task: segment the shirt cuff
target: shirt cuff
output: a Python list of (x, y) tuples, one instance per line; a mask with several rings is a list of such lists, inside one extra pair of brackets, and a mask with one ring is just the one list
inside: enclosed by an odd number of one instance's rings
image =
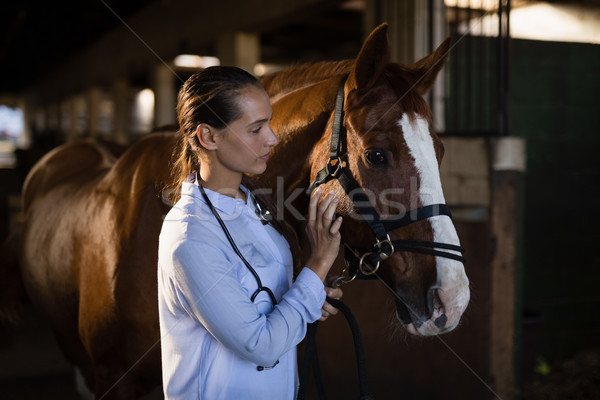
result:
[(298, 275), (295, 281), (310, 289), (310, 290), (321, 305), (325, 302), (326, 296), (325, 287), (323, 283), (316, 273), (310, 269), (305, 266)]

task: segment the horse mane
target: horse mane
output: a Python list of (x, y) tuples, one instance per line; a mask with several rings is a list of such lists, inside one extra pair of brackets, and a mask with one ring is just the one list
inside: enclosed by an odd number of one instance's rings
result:
[(264, 77), (260, 82), (270, 96), (285, 94), (300, 88), (305, 87), (320, 82), (333, 76), (349, 73), (355, 60), (350, 59), (338, 61), (325, 61), (295, 65), (289, 67), (283, 70)]
[[(320, 82), (333, 76), (350, 73), (352, 67), (355, 62), (354, 58), (340, 61), (325, 61), (295, 65), (289, 67), (283, 70), (266, 76), (260, 82), (270, 96), (284, 95), (298, 89)], [(383, 75), (400, 99), (405, 112), (413, 116), (417, 114), (428, 120), (432, 120), (433, 116), (430, 108), (416, 88), (417, 84), (421, 78), (412, 70), (404, 65), (396, 63), (387, 63)]]

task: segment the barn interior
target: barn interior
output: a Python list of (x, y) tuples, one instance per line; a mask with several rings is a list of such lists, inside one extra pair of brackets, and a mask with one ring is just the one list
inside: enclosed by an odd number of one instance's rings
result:
[[(600, 322), (595, 317), (600, 301), (600, 258), (594, 248), (600, 240), (598, 212), (600, 172), (597, 149), (600, 144), (600, 1), (456, 0), (231, 0), (190, 2), (181, 0), (97, 0), (60, 3), (39, 1), (5, 2), (0, 7), (0, 235), (2, 242), (22, 226), (21, 188), (29, 170), (45, 153), (64, 143), (88, 138), (127, 147), (159, 127), (175, 124), (176, 91), (195, 70), (212, 65), (236, 65), (260, 77), (299, 63), (355, 58), (368, 34), (382, 22), (388, 22), (392, 61), (409, 65), (433, 51), (447, 36), (453, 37), (449, 61), (427, 99), (446, 150), (441, 169), (442, 184), (468, 260), (465, 267), (471, 283), (472, 298), (459, 329), (436, 338), (415, 338), (390, 328), (394, 301), (377, 282), (357, 282), (345, 288), (344, 300), (356, 315), (363, 332), (370, 384), (376, 398), (385, 399), (497, 399), (600, 398)], [(27, 304), (22, 310), (20, 324), (0, 320), (0, 399), (78, 399), (74, 372), (54, 342), (49, 325)], [(328, 399), (356, 398), (357, 389), (351, 336), (331, 338), (323, 325), (320, 340), (337, 343), (320, 354)], [(0, 280), (0, 303), (11, 288)], [(159, 387), (144, 398), (163, 398)], [(4, 276), (7, 263), (1, 259), (0, 278)], [(341, 318), (330, 323), (343, 327)]]

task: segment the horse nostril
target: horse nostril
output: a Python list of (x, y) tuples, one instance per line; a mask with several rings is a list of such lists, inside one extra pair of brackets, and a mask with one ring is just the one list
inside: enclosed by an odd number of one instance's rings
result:
[(434, 324), (440, 329), (441, 329), (446, 326), (447, 320), (447, 316), (444, 314), (442, 314), (442, 315), (435, 319)]

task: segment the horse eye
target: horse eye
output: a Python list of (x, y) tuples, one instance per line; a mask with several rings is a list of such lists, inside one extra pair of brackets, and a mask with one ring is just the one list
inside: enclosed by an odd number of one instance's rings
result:
[(365, 157), (369, 164), (373, 165), (374, 166), (382, 166), (388, 163), (387, 162), (384, 152), (380, 150), (370, 149), (365, 151)]

